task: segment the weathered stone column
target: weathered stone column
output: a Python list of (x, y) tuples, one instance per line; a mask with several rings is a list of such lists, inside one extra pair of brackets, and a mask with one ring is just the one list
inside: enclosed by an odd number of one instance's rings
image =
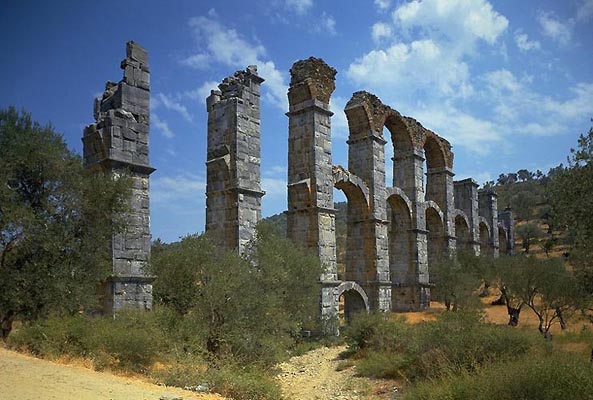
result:
[(149, 199), (149, 175), (154, 171), (149, 162), (149, 154), (150, 74), (147, 51), (139, 45), (129, 41), (126, 45), (126, 58), (120, 63), (125, 75), (119, 83), (107, 82), (104, 94), (95, 100), (94, 115), (96, 122), (86, 127), (82, 138), (84, 163), (86, 168), (109, 173), (116, 177), (128, 173), (131, 177), (133, 185), (129, 211), (124, 216), (126, 227), (123, 233), (113, 235), (110, 248), (113, 268), (111, 277), (103, 284), (103, 311), (109, 314), (125, 307), (145, 309), (152, 309), (152, 279), (145, 270), (150, 258), (151, 243)]
[(479, 211), (479, 215), (485, 218), (490, 226), (491, 227), (490, 232), (489, 244), (491, 248), (492, 255), (495, 257), (499, 256), (498, 220), (497, 199), (498, 195), (492, 190), (480, 190), (478, 193)]
[(510, 255), (514, 254), (514, 245), (515, 241), (514, 230), (514, 219), (513, 214), (511, 208), (507, 208), (503, 211), (498, 213), (498, 219), (506, 230), (507, 232), (507, 244), (506, 242), (507, 253)]
[(428, 238), (428, 232), (426, 228), (426, 222), (424, 201), (423, 174), (423, 163), (424, 161), (423, 150), (413, 148), (408, 150), (395, 149), (394, 162), (394, 186), (402, 189), (409, 198), (412, 204), (412, 227), (413, 257), (414, 269), (416, 273), (416, 282), (409, 282), (408, 285), (413, 285), (414, 289), (414, 308), (423, 309), (428, 308), (430, 304), (429, 274), (428, 267), (428, 250), (427, 246)]
[(321, 297), (321, 306), (322, 317), (329, 318), (337, 315), (338, 307), (335, 289), (339, 283), (337, 279), (335, 229), (335, 213), (333, 197), (333, 183), (331, 141), (331, 118), (333, 114), (329, 108), (330, 97), (334, 90), (336, 70), (326, 64), (323, 60), (311, 57), (297, 62), (292, 66), (290, 87), (288, 92), (289, 110), (288, 176), (287, 236), (294, 242), (312, 250), (318, 255), (324, 269), (321, 279), (323, 287)]
[[(369, 188), (369, 213), (356, 222), (366, 225), (362, 230), (363, 236), (357, 245), (364, 245), (363, 253), (366, 276), (359, 276), (355, 279), (363, 288), (369, 297), (372, 308), (384, 311), (391, 310), (391, 287), (389, 266), (388, 231), (387, 208), (385, 185), (385, 152), (384, 147), (386, 142), (381, 131), (376, 131), (368, 125), (370, 121), (356, 123), (355, 118), (366, 118), (365, 106), (368, 98), (375, 97), (367, 93), (357, 92), (347, 105), (345, 111), (352, 123), (350, 123), (348, 163), (348, 170), (363, 180)], [(376, 98), (375, 103), (380, 101)]]
[(469, 231), (470, 241), (469, 246), (473, 251), (476, 256), (480, 254), (478, 207), (478, 189), (479, 185), (471, 177), (463, 180), (454, 182), (455, 196), (455, 204), (456, 208), (462, 210), (467, 216), (469, 220)]
[(261, 218), (261, 199), (264, 193), (261, 189), (261, 167), (260, 85), (265, 80), (258, 76), (256, 66), (249, 66), (245, 71), (236, 71), (233, 76), (225, 78), (219, 86), (220, 90), (212, 91), (207, 100), (208, 124), (206, 211), (206, 231), (217, 245), (229, 250), (237, 249), (241, 254), (255, 232), (256, 225)]
[(455, 226), (452, 216), (455, 208), (454, 199), (454, 187), (453, 180), (454, 174), (451, 168), (447, 167), (440, 167), (436, 168), (429, 168), (427, 172), (427, 181), (431, 183), (427, 188), (426, 199), (435, 201), (439, 205), (444, 216), (444, 236), (446, 250), (449, 255), (454, 254), (456, 249)]

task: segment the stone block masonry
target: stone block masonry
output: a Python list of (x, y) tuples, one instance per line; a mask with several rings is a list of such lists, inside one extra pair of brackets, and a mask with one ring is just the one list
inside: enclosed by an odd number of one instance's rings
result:
[(151, 246), (149, 196), (149, 176), (154, 171), (149, 162), (150, 77), (150, 72), (147, 51), (135, 42), (127, 42), (126, 47), (126, 57), (120, 64), (124, 72), (122, 80), (117, 83), (107, 82), (103, 95), (95, 100), (94, 107), (95, 122), (85, 128), (83, 136), (83, 155), (85, 167), (93, 171), (109, 173), (116, 177), (125, 174), (131, 177), (132, 189), (130, 200), (130, 211), (123, 216), (125, 227), (123, 231), (112, 236), (110, 246), (110, 253), (112, 261), (112, 275), (102, 286), (102, 304), (104, 313), (111, 313), (126, 307), (145, 309), (152, 309), (152, 278), (144, 271), (150, 259)]
[[(340, 313), (341, 303), (346, 319), (357, 312), (373, 309), (401, 311), (425, 309), (430, 306), (430, 270), (445, 257), (454, 257), (460, 250), (497, 257), (499, 252), (512, 253), (513, 219), (510, 210), (498, 215), (496, 194), (490, 191), (478, 191), (478, 184), (471, 179), (453, 182), (453, 156), (450, 143), (415, 120), (382, 103), (376, 95), (362, 91), (354, 93), (345, 108), (349, 128), (348, 149), (348, 169), (332, 164), (332, 150), (330, 98), (335, 88), (336, 70), (319, 58), (311, 57), (293, 64), (288, 95), (288, 184), (287, 237), (297, 244), (316, 253), (322, 264), (320, 310), (322, 317), (330, 319)], [(259, 84), (263, 81), (257, 75), (253, 66), (224, 80), (219, 91), (213, 91), (208, 99), (207, 228), (221, 245), (240, 251), (253, 234), (253, 228), (260, 216), (259, 133)], [(336, 261), (335, 212), (333, 198), (333, 188), (343, 191), (347, 198), (347, 231), (344, 276), (338, 277)], [(387, 186), (384, 130), (390, 135), (393, 148), (393, 186)]]
[(212, 91), (207, 100), (208, 123), (206, 208), (206, 231), (217, 245), (229, 250), (238, 249), (241, 254), (255, 232), (256, 225), (261, 218), (261, 200), (264, 193), (261, 189), (261, 167), (260, 86), (265, 80), (258, 76), (256, 66), (249, 66), (245, 71), (238, 71), (232, 76), (225, 78), (219, 86), (219, 90)]

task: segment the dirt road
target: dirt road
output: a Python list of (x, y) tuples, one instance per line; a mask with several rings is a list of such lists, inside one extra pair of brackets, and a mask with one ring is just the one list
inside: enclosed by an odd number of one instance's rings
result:
[(47, 400), (51, 399), (62, 400), (158, 400), (162, 398), (170, 400), (176, 399), (191, 400), (221, 400), (222, 397), (211, 395), (202, 395), (175, 388), (157, 386), (137, 379), (120, 377), (105, 373), (93, 371), (83, 367), (58, 364), (48, 361), (38, 359), (0, 348), (0, 400)]
[(286, 362), (279, 365), (281, 372), (278, 377), (286, 399), (311, 400), (344, 400), (375, 399), (390, 399), (394, 388), (392, 383), (384, 381), (375, 381), (355, 376), (354, 368), (348, 368), (341, 371), (335, 371), (339, 363), (338, 355), (345, 350), (345, 346), (327, 348), (325, 347), (311, 351), (301, 356), (295, 357)]

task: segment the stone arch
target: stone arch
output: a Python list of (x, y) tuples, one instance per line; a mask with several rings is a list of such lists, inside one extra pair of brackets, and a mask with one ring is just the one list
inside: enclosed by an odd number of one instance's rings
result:
[(457, 251), (471, 251), (471, 243), (470, 245), (471, 234), (469, 220), (466, 214), (461, 210), (457, 209), (454, 213), (453, 219), (455, 224), (456, 246)]
[(491, 232), (490, 226), (485, 218), (480, 216), (478, 219), (478, 227), (480, 247), (480, 255), (492, 255), (493, 251), (490, 238), (491, 236), (490, 232)]
[(392, 308), (395, 310), (406, 310), (410, 308), (410, 304), (413, 300), (413, 287), (415, 280), (416, 273), (413, 260), (414, 256), (414, 247), (412, 231), (412, 203), (400, 188), (389, 188), (387, 191), (387, 212), (389, 224), (388, 233), (389, 264), (392, 286)]
[(447, 186), (450, 182), (449, 177), (452, 170), (452, 162), (453, 158), (450, 144), (445, 140), (433, 132), (425, 129), (423, 145), (426, 171), (425, 170), (426, 182), (424, 187), (425, 197), (426, 200), (432, 200), (438, 203), (442, 210), (447, 210), (448, 190)]
[(365, 230), (369, 228), (365, 222), (369, 216), (369, 190), (367, 186), (360, 178), (346, 170), (340, 166), (333, 166), (333, 178), (335, 188), (343, 191), (347, 199), (347, 218), (346, 247), (344, 265), (344, 274), (343, 279), (347, 281), (353, 281), (361, 283), (374, 280), (376, 273), (375, 263), (365, 252), (369, 247), (366, 242), (369, 236)]
[(427, 233), (427, 256), (429, 269), (439, 263), (445, 252), (444, 218), (442, 212), (438, 206), (434, 201), (429, 201), (425, 203), (425, 217)]
[(351, 198), (361, 202), (368, 208), (369, 202), (369, 189), (365, 182), (360, 178), (340, 166), (334, 166), (332, 170), (334, 187), (340, 190), (342, 190), (349, 199)]
[(336, 296), (339, 300), (343, 295), (344, 317), (347, 322), (349, 322), (354, 314), (363, 311), (367, 313), (370, 311), (370, 305), (368, 297), (363, 288), (355, 282), (349, 281), (340, 284), (336, 290)]
[(505, 255), (509, 254), (508, 243), (508, 233), (506, 229), (502, 226), (498, 226), (499, 249), (499, 254)]

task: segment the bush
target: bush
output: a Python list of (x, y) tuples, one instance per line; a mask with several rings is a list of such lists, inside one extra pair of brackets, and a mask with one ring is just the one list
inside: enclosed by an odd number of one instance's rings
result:
[(241, 367), (230, 364), (226, 364), (208, 370), (206, 376), (207, 380), (211, 385), (212, 390), (226, 397), (238, 400), (274, 400), (282, 398), (281, 391), (277, 383), (268, 371), (252, 367)]
[(408, 325), (400, 319), (392, 320), (379, 316), (362, 317), (354, 321), (352, 325), (346, 332), (350, 344), (349, 351), (362, 359), (357, 364), (357, 371), (364, 376), (383, 378), (402, 377), (409, 381), (415, 381), (424, 378), (437, 378), (452, 373), (467, 371), (474, 371), (495, 360), (510, 360), (545, 345), (538, 336), (528, 332), (518, 331), (505, 326), (499, 326), (482, 323), (477, 314), (459, 312), (442, 314), (438, 320), (414, 325)]
[(62, 356), (90, 358), (97, 369), (110, 368), (143, 371), (151, 365), (163, 343), (162, 336), (156, 326), (154, 316), (148, 313), (135, 311), (122, 311), (114, 317), (101, 317), (93, 318), (81, 315), (58, 317), (53, 317), (24, 325), (10, 336), (8, 340), (9, 347), (27, 351), (44, 358), (56, 358)]
[(524, 356), (511, 362), (497, 364), (487, 367), (475, 374), (465, 373), (457, 376), (451, 375), (436, 381), (426, 381), (419, 384), (408, 393), (404, 398), (408, 400), (440, 399), (473, 400), (489, 400), (493, 399), (502, 400), (529, 399), (547, 400), (566, 399), (577, 399), (582, 400), (593, 399), (593, 368), (584, 360), (567, 353), (543, 354)]

